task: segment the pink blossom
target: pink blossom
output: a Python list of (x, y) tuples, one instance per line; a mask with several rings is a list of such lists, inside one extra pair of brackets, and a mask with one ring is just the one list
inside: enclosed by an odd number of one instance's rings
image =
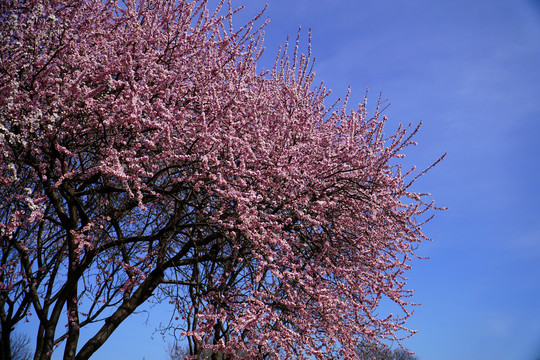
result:
[[(77, 351), (81, 359), (90, 358), (117, 327), (144, 302), (169, 303), (174, 309), (169, 328), (183, 328), (194, 356), (203, 351), (220, 352), (234, 358), (294, 358), (299, 359), (354, 358), (358, 341), (398, 340), (415, 332), (405, 326), (414, 305), (404, 277), (417, 244), (426, 240), (419, 221), (435, 207), (423, 194), (410, 191), (413, 174), (397, 165), (418, 129), (400, 128), (390, 136), (383, 133), (386, 120), (378, 106), (369, 114), (366, 100), (353, 111), (347, 110), (348, 95), (341, 108), (324, 105), (329, 92), (315, 83), (310, 56), (300, 54), (299, 45), (286, 45), (274, 69), (264, 74), (256, 69), (264, 37), (256, 18), (237, 30), (232, 26), (235, 10), (221, 0), (218, 11), (206, 9), (207, 1), (125, 1), (125, 7), (112, 0), (88, 0), (75, 7), (68, 1), (8, 1), (0, 33), (0, 235), (7, 262), (0, 267), (0, 290), (27, 315), (26, 298), (41, 323), (37, 336), (43, 340), (38, 351), (50, 358), (54, 341), (64, 342), (66, 355)], [(382, 299), (392, 301), (402, 311), (398, 314), (378, 314)], [(93, 321), (101, 325), (84, 345), (74, 334), (85, 331)], [(57, 315), (68, 304), (67, 318)], [(59, 331), (62, 320), (69, 333)]]

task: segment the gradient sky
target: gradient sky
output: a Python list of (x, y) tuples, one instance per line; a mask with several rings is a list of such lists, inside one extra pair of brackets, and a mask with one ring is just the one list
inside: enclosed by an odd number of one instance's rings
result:
[[(350, 104), (361, 102), (367, 86), (371, 103), (375, 105), (380, 91), (392, 104), (386, 111), (392, 126), (422, 121), (424, 125), (417, 139), (419, 146), (408, 149), (406, 163), (425, 168), (445, 152), (448, 158), (417, 182), (416, 189), (431, 192), (436, 205), (449, 207), (424, 228), (433, 241), (420, 246), (418, 253), (431, 259), (414, 261), (409, 277), (409, 287), (416, 290), (415, 300), (422, 303), (407, 325), (419, 333), (402, 343), (422, 360), (534, 360), (540, 357), (540, 187), (540, 159), (538, 152), (540, 129), (540, 1), (536, 0), (406, 0), (270, 0), (266, 15), (271, 21), (266, 30), (266, 54), (261, 65), (270, 67), (278, 46), (290, 35), (294, 39), (300, 24), (305, 45), (308, 27), (312, 32), (312, 52), (316, 60), (317, 81), (322, 81), (338, 96), (344, 95), (349, 85), (353, 88)], [(103, 348), (96, 353), (94, 359), (166, 359), (166, 344), (159, 334), (152, 334), (160, 319), (156, 310), (152, 310), (147, 326), (145, 313), (125, 323)], [(247, 6), (237, 23), (259, 11), (267, 1), (245, 0)]]

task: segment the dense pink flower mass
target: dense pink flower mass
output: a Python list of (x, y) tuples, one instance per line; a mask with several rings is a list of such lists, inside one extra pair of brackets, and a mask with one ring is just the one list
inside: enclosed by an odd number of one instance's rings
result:
[[(36, 359), (48, 359), (61, 344), (65, 359), (87, 359), (105, 342), (118, 325), (148, 300), (170, 302), (175, 308), (168, 328), (181, 330), (195, 359), (203, 350), (231, 358), (355, 358), (357, 342), (396, 339), (405, 328), (411, 305), (403, 276), (418, 242), (425, 239), (416, 217), (433, 206), (408, 190), (410, 185), (399, 165), (400, 152), (413, 141), (403, 128), (388, 137), (382, 132), (386, 120), (378, 111), (368, 115), (365, 102), (354, 110), (325, 108), (326, 89), (313, 86), (312, 61), (295, 49), (281, 53), (272, 71), (257, 71), (263, 36), (256, 19), (237, 30), (232, 23), (235, 10), (222, 3), (216, 11), (206, 9), (206, 1), (101, 1), (9, 0), (0, 4), (0, 234), (1, 238), (0, 297), (2, 352), (9, 353), (9, 335), (14, 325), (33, 312), (41, 324), (36, 331)], [(387, 298), (402, 308), (402, 315), (378, 316), (378, 304)], [(101, 324), (87, 342), (79, 344), (79, 333), (95, 322)]]

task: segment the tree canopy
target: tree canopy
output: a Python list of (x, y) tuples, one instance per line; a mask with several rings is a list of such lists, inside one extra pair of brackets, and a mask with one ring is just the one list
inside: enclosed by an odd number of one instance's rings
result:
[[(401, 169), (399, 160), (418, 128), (384, 135), (385, 118), (378, 107), (368, 114), (366, 100), (350, 111), (344, 106), (325, 106), (326, 88), (315, 84), (311, 58), (292, 46), (285, 46), (271, 71), (256, 69), (262, 50), (263, 35), (258, 17), (238, 29), (232, 25), (236, 10), (222, 0), (216, 10), (207, 8), (207, 1), (161, 0), (87, 0), (9, 0), (0, 4), (0, 240), (2, 244), (0, 274), (0, 316), (5, 360), (11, 359), (7, 343), (14, 326), (32, 313), (37, 319), (35, 359), (48, 359), (60, 344), (66, 359), (89, 359), (127, 317), (146, 301), (168, 302), (175, 308), (169, 327), (182, 330), (194, 358), (203, 351), (230, 358), (355, 358), (358, 342), (401, 338), (412, 306), (404, 275), (418, 243), (426, 239), (421, 229), (423, 214), (434, 206), (409, 188), (416, 177)], [(401, 307), (403, 313), (381, 317), (376, 312), (383, 298)], [(81, 345), (79, 335), (95, 322), (101, 326)]]

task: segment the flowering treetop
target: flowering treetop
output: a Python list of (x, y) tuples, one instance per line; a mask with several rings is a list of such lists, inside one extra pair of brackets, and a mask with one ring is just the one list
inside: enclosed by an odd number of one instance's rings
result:
[[(118, 1), (12, 0), (0, 5), (0, 234), (2, 245), (0, 276), (0, 306), (3, 337), (30, 312), (38, 317), (36, 359), (48, 359), (59, 344), (64, 344), (64, 359), (88, 359), (137, 307), (149, 300), (167, 300), (176, 307), (170, 327), (183, 330), (195, 358), (202, 350), (230, 358), (354, 358), (358, 341), (397, 340), (411, 309), (404, 276), (416, 245), (425, 238), (416, 217), (433, 207), (410, 189), (411, 182), (396, 161), (418, 128), (408, 135), (402, 127), (388, 137), (382, 132), (386, 119), (378, 109), (368, 115), (365, 101), (353, 110), (324, 107), (327, 90), (315, 85), (309, 56), (300, 54), (297, 46), (280, 54), (273, 69), (262, 73), (255, 68), (262, 51), (263, 33), (255, 26), (258, 16), (239, 30), (231, 26), (235, 10), (222, 1), (214, 12), (207, 9), (207, 1)], [(380, 300), (389, 299), (403, 309), (402, 315), (377, 316)], [(95, 321), (102, 325), (87, 342), (79, 345), (79, 333)]]

